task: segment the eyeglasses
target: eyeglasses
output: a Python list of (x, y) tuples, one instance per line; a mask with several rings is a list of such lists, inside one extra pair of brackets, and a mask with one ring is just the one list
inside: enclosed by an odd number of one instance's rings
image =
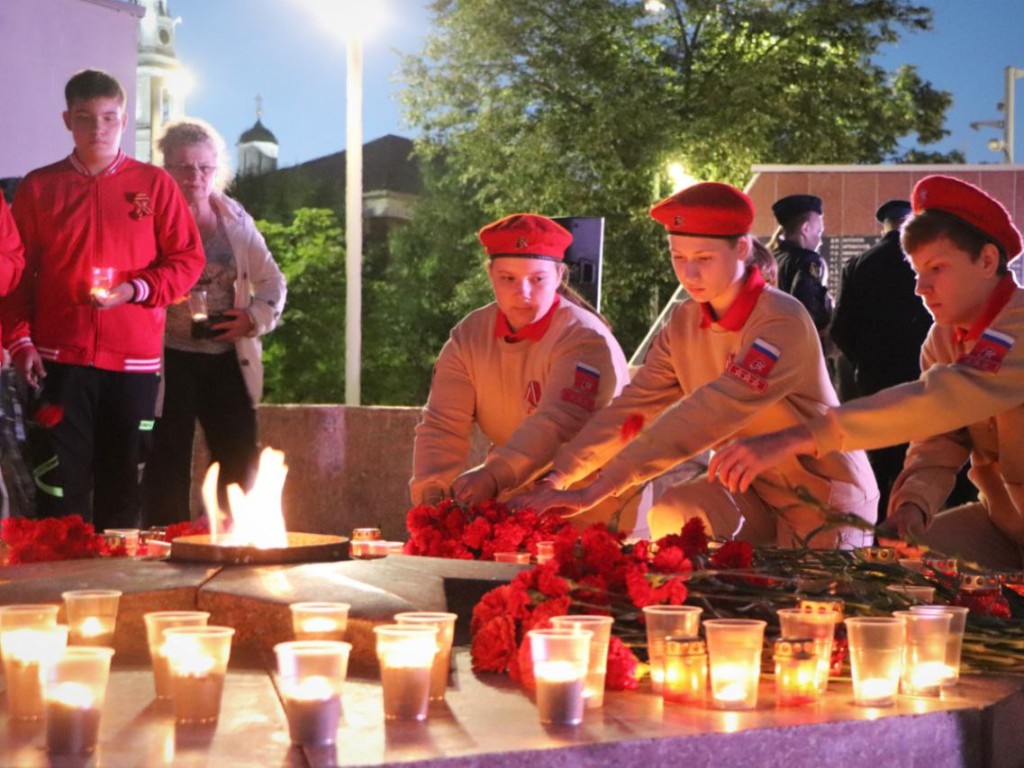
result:
[(179, 164), (175, 165), (166, 165), (165, 168), (172, 172), (184, 174), (195, 173), (205, 177), (210, 175), (216, 171), (216, 166), (210, 165), (198, 165)]

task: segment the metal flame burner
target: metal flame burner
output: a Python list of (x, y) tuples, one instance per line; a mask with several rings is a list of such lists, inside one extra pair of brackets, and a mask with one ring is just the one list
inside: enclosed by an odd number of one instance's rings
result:
[(170, 559), (174, 560), (235, 565), (267, 565), (333, 561), (347, 559), (349, 538), (329, 535), (288, 532), (288, 546), (264, 549), (251, 546), (214, 544), (209, 535), (193, 535), (176, 538), (171, 543)]

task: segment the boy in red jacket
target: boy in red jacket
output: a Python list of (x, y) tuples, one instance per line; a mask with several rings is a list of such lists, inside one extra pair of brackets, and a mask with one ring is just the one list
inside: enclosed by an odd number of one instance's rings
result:
[(196, 226), (175, 183), (164, 170), (129, 159), (119, 147), (127, 120), (124, 90), (116, 79), (103, 72), (86, 69), (70, 79), (65, 88), (67, 108), (62, 117), (74, 140), (74, 151), (61, 161), (31, 172), (20, 184), (12, 207), (25, 247), (25, 276), (5, 308), (4, 345), (10, 349), (17, 372), (39, 393), (40, 401), (62, 408), (63, 418), (45, 431), (41, 453), (33, 469), (39, 512), (44, 515), (80, 514), (99, 528), (137, 526), (140, 502), (138, 477), (144, 436), (152, 429), (161, 358), (165, 307), (187, 292), (203, 270), (204, 258)]

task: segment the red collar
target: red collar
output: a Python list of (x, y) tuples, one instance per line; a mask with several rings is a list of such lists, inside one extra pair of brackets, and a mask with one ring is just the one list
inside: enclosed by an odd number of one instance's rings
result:
[(980, 337), (1006, 305), (1017, 288), (1016, 283), (1011, 273), (1007, 273), (1001, 279), (988, 298), (979, 317), (968, 330), (956, 328), (954, 334), (954, 340), (958, 344), (974, 341)]
[(495, 336), (503, 339), (510, 344), (525, 340), (538, 341), (544, 336), (552, 321), (554, 314), (560, 303), (560, 299), (557, 295), (551, 307), (543, 317), (518, 331), (513, 331), (504, 314), (499, 310), (497, 314), (495, 329)]
[(705, 329), (716, 323), (726, 330), (731, 331), (738, 331), (744, 326), (766, 285), (764, 278), (757, 267), (751, 267), (748, 271), (745, 281), (736, 299), (721, 318), (716, 317), (710, 303), (699, 303), (702, 316), (700, 327)]

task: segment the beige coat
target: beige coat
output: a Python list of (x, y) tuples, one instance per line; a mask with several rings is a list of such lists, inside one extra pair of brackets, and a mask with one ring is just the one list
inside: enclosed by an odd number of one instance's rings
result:
[(495, 335), (498, 307), (493, 303), (468, 315), (452, 331), (436, 362), (430, 394), (415, 436), (411, 497), (414, 504), (420, 503), (429, 490), (448, 491), (455, 477), (466, 470), (472, 430), (475, 423), (493, 445), (483, 465), (495, 475), (502, 494), (520, 487), (547, 469), (557, 449), (580, 430), (594, 412), (607, 404), (623, 387), (629, 376), (625, 356), (609, 329), (592, 313), (562, 299), (543, 338), (510, 343)]
[(958, 343), (954, 327), (933, 326), (922, 348), (922, 378), (848, 403), (827, 413), (810, 424), (819, 452), (879, 447), (911, 441), (904, 468), (891, 493), (890, 510), (908, 502), (918, 505), (930, 519), (940, 510), (953, 487), (957, 471), (970, 458), (972, 466), (969, 477), (978, 488), (993, 523), (1017, 543), (1024, 544), (1024, 290), (1018, 289), (988, 328), (1012, 343), (995, 371), (972, 363), (970, 353), (975, 352), (975, 342)]
[[(689, 300), (677, 307), (649, 351), (645, 362), (619, 397), (593, 418), (581, 432), (558, 453), (552, 468), (566, 475), (566, 486), (599, 469), (603, 480), (610, 481), (616, 492), (654, 477), (698, 453), (733, 438), (763, 434), (806, 422), (838, 404), (821, 352), (817, 332), (802, 305), (791, 297), (768, 286), (760, 295), (739, 330), (727, 330), (715, 322), (702, 329), (700, 304)], [(819, 458), (800, 457), (787, 462), (754, 481), (753, 489), (767, 504), (777, 510), (795, 503), (794, 489), (803, 488), (820, 501), (875, 522), (877, 486), (863, 451), (847, 454), (831, 453)], [(628, 444), (622, 435), (624, 422), (642, 417), (646, 428)], [(779, 353), (774, 362), (751, 350), (755, 346)]]

